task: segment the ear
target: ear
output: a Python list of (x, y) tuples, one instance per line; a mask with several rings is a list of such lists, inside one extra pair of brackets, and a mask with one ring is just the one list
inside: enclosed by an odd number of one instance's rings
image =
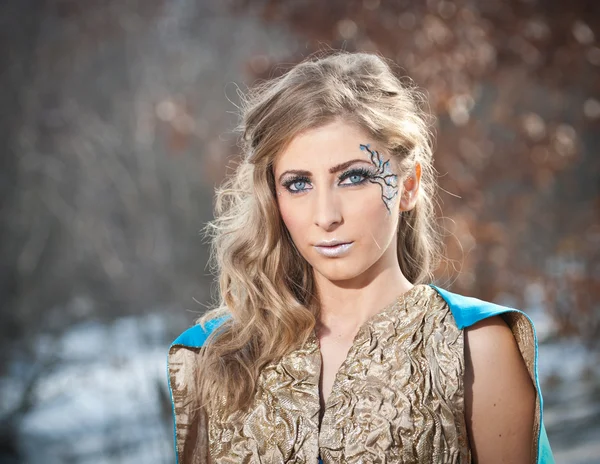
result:
[(400, 211), (408, 211), (413, 209), (416, 204), (420, 190), (421, 172), (421, 164), (417, 161), (412, 169), (406, 177), (402, 185), (402, 193), (400, 199)]

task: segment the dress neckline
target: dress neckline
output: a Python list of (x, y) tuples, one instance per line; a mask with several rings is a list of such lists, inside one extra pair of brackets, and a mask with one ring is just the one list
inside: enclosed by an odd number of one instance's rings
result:
[(322, 356), (319, 339), (316, 333), (316, 327), (312, 330), (309, 342), (316, 355), (317, 366), (316, 367), (316, 382), (318, 409), (317, 423), (319, 437), (328, 411), (331, 407), (332, 398), (340, 382), (340, 377), (346, 369), (348, 364), (355, 356), (357, 351), (362, 344), (361, 342), (368, 330), (379, 320), (391, 312), (398, 309), (399, 305), (406, 302), (408, 298), (414, 295), (422, 288), (427, 287), (425, 284), (417, 284), (399, 295), (391, 302), (382, 307), (379, 311), (368, 318), (360, 327), (355, 335), (344, 360), (336, 372), (330, 393), (322, 408), (321, 405), (321, 380)]
[[(366, 329), (370, 327), (380, 319), (392, 311), (397, 309), (399, 305), (406, 302), (408, 298), (417, 292), (421, 288), (427, 287), (427, 284), (416, 284), (408, 290), (395, 297), (393, 301), (383, 306), (380, 310), (369, 317), (359, 328), (353, 340), (349, 353), (356, 344), (359, 337)], [(311, 340), (309, 341), (316, 343), (317, 347), (319, 347), (319, 340), (316, 331), (316, 325), (311, 332)]]

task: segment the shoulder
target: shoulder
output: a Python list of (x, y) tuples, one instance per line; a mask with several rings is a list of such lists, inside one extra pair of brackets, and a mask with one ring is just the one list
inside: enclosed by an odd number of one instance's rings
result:
[(510, 461), (531, 454), (537, 464), (554, 462), (543, 423), (543, 399), (538, 378), (538, 343), (535, 328), (531, 319), (521, 310), (462, 295), (431, 285), (446, 302), (458, 327), (464, 329), (465, 381), (465, 417), (475, 462), (494, 462), (504, 459)]
[[(501, 316), (497, 315), (483, 319), (464, 329), (465, 337), (465, 353), (466, 371), (471, 370), (480, 375), (492, 379), (502, 377), (510, 381), (514, 377), (522, 378), (527, 387), (533, 387), (529, 374), (515, 338), (511, 329)], [(478, 377), (483, 381), (485, 377)]]
[[(512, 389), (517, 388), (527, 396), (533, 395), (535, 391), (535, 373), (529, 371), (519, 345), (519, 341), (515, 337), (514, 322), (510, 315), (518, 315), (519, 320), (531, 322), (522, 311), (454, 293), (432, 286), (447, 305), (454, 318), (457, 327), (464, 331), (465, 376), (477, 378), (477, 382), (472, 384), (474, 392), (478, 392), (479, 386), (489, 383), (493, 386), (500, 386)], [(486, 391), (490, 392), (494, 389), (486, 387)], [(528, 342), (533, 342), (533, 337)], [(482, 391), (480, 395), (486, 392)]]
[(208, 338), (213, 332), (224, 324), (232, 316), (228, 315), (224, 315), (207, 321), (203, 324), (197, 324), (184, 331), (175, 339), (171, 345), (171, 347), (180, 346), (188, 348), (201, 348), (205, 343)]
[(465, 416), (472, 449), (476, 462), (497, 462), (514, 461), (525, 462), (530, 460), (534, 438), (535, 422), (536, 390), (512, 332), (504, 320), (499, 316), (491, 316), (465, 329)]

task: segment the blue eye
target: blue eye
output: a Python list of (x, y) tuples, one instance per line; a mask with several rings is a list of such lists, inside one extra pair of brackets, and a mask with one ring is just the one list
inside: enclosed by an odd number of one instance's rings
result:
[(306, 183), (305, 181), (298, 181), (293, 183), (289, 186), (295, 186), (295, 188), (290, 188), (290, 190), (295, 191), (297, 191), (304, 190)]
[(363, 176), (358, 174), (354, 174), (348, 177), (349, 180), (350, 178), (351, 183), (359, 183), (363, 178)]
[(305, 188), (309, 182), (309, 178), (293, 178), (283, 183), (283, 185), (290, 193), (295, 194), (301, 193), (309, 189)]
[[(340, 177), (340, 185), (359, 185), (363, 183), (368, 179), (372, 177), (372, 172), (367, 169), (361, 168), (357, 168), (344, 172)], [(342, 183), (345, 179), (350, 179), (350, 182)]]

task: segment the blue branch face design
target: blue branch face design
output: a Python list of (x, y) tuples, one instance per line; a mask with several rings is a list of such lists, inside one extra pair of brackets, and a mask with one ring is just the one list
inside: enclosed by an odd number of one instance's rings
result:
[(382, 198), (389, 214), (391, 214), (391, 206), (394, 199), (398, 193), (398, 178), (392, 171), (390, 165), (390, 160), (383, 161), (383, 160), (379, 152), (371, 149), (369, 144), (360, 144), (360, 149), (368, 153), (371, 163), (375, 166), (377, 170), (372, 177), (368, 178), (370, 182), (379, 184), (382, 191)]

